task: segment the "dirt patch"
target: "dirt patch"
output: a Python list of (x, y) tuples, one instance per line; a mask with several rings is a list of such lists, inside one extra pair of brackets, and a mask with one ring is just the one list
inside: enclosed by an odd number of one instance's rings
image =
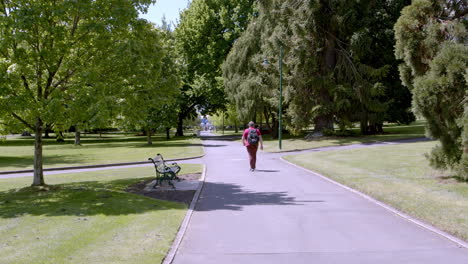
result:
[[(194, 190), (174, 190), (171, 188), (159, 188), (148, 190), (147, 186), (154, 180), (152, 179), (139, 182), (129, 186), (125, 191), (132, 193), (142, 195), (156, 199), (169, 201), (180, 202), (184, 203), (188, 205), (190, 204), (196, 191)], [(201, 173), (196, 173), (194, 174), (186, 174), (177, 176), (183, 181), (195, 181), (201, 179)]]

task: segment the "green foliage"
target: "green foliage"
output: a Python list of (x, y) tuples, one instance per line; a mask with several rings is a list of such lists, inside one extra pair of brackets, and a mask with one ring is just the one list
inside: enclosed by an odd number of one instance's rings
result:
[(182, 94), (178, 100), (179, 104), (179, 117), (178, 134), (182, 135), (183, 120), (194, 115), (195, 109), (205, 114), (225, 108), (226, 100), (222, 84), (219, 80), (221, 73), (220, 67), (238, 36), (245, 28), (252, 12), (253, 0), (193, 0), (187, 10), (181, 13), (181, 20), (175, 32), (180, 55), (185, 67), (183, 80), (185, 84), (181, 90)]
[(122, 97), (120, 105), (122, 110), (123, 118), (122, 120), (124, 125), (135, 129), (143, 129), (147, 131), (169, 127), (172, 127), (175, 123), (170, 120), (176, 120), (175, 114), (176, 110), (175, 105), (175, 97), (179, 94), (180, 82), (179, 72), (174, 51), (174, 42), (173, 33), (167, 30), (159, 30), (149, 23), (141, 19), (133, 30), (129, 39), (121, 44), (119, 59), (124, 59), (122, 66), (128, 68), (129, 64), (131, 66), (123, 77)]
[[(415, 119), (409, 112), (411, 94), (397, 79), (397, 66), (396, 59), (388, 50), (392, 49), (394, 37), (392, 27), (404, 5), (408, 4), (410, 0), (388, 1), (286, 1), (274, 0), (272, 1), (259, 1), (257, 6), (258, 12), (245, 31), (235, 43), (223, 66), (223, 73), (225, 89), (229, 99), (235, 104), (241, 117), (254, 116), (259, 112), (264, 112), (266, 119), (274, 122), (277, 116), (279, 72), (278, 65), (280, 46), (284, 49), (283, 65), (284, 83), (284, 101), (286, 121), (291, 130), (295, 131), (313, 124), (317, 132), (333, 128), (333, 121), (344, 127), (352, 122), (361, 121), (363, 133), (368, 132), (368, 127), (381, 125), (385, 120), (408, 123)], [(265, 58), (271, 63), (269, 69), (262, 69), (261, 64)]]
[[(114, 45), (127, 37), (131, 25), (136, 21), (139, 11), (144, 11), (153, 0), (145, 0), (61, 1), (35, 1), (14, 0), (3, 1), (0, 10), (0, 115), (7, 125), (15, 125), (19, 123), (35, 132), (37, 140), (35, 148), (35, 164), (34, 185), (44, 185), (42, 169), (42, 134), (45, 124), (54, 124), (64, 127), (70, 119), (83, 119), (79, 111), (89, 103), (88, 99), (98, 97), (99, 93), (94, 93), (100, 86), (96, 86), (97, 81), (113, 75), (103, 75), (103, 71), (88, 71), (88, 69), (97, 69), (108, 58), (113, 57)], [(112, 85), (112, 78), (106, 80)]]
[(429, 157), (432, 166), (439, 168), (450, 168), (458, 170), (461, 176), (468, 178), (467, 162), (468, 148), (466, 135), (467, 119), (467, 84), (466, 71), (468, 63), (468, 56), (466, 22), (466, 14), (467, 6), (461, 1), (454, 2), (417, 0), (403, 10), (402, 15), (395, 26), (397, 44), (395, 53), (397, 57), (404, 60), (404, 64), (400, 68), (400, 75), (405, 84), (412, 88), (414, 96), (413, 102), (415, 110), (427, 120), (427, 133), (440, 141), (440, 146), (435, 147)]

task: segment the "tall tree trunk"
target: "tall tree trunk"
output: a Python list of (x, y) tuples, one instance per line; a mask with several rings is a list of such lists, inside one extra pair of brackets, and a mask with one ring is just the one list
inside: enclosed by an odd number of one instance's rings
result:
[(377, 123), (376, 126), (377, 133), (381, 133), (379, 134), (383, 133), (383, 123)]
[(364, 109), (361, 113), (360, 124), (360, 128), (362, 136), (363, 135), (367, 135), (368, 133), (368, 116), (366, 111)]
[(334, 130), (333, 123), (333, 116), (331, 115), (321, 115), (314, 119), (315, 122), (313, 134), (317, 135), (322, 134), (325, 129), (332, 130)]
[[(333, 103), (333, 99), (328, 88), (333, 85), (333, 73), (336, 67), (337, 61), (336, 39), (335, 26), (332, 21), (333, 12), (329, 1), (321, 0), (319, 2), (321, 6), (321, 13), (324, 19), (322, 22), (324, 26), (323, 32), (325, 40), (324, 46), (324, 51), (321, 55), (320, 64), (320, 72), (323, 78), (328, 78), (320, 88), (317, 99), (319, 103), (327, 108)], [(306, 136), (306, 138), (312, 138), (323, 135), (323, 130), (328, 129), (333, 130), (333, 113), (325, 112), (327, 113), (322, 113), (315, 117), (314, 122), (314, 132)]]
[(42, 148), (43, 144), (42, 141), (43, 123), (41, 119), (37, 118), (35, 126), (35, 137), (34, 158), (34, 170), (33, 181), (32, 186), (41, 186), (45, 185), (43, 174), (43, 161)]
[(77, 145), (81, 145), (81, 133), (79, 129), (78, 125), (75, 125), (75, 139), (74, 144)]
[[(314, 119), (314, 132), (306, 137), (313, 137), (322, 136), (325, 129), (332, 130), (334, 130), (333, 114), (329, 113), (323, 113), (319, 115)], [(320, 100), (321, 104), (328, 106), (328, 105), (332, 104), (332, 100), (328, 90), (326, 87), (322, 87), (322, 89), (319, 96), (320, 96)]]
[(184, 136), (183, 129), (183, 121), (185, 117), (184, 115), (180, 114), (178, 116), (178, 120), (177, 127), (176, 136)]
[(235, 124), (235, 133), (238, 133), (239, 130), (238, 127), (237, 119), (236, 118), (234, 122)]
[(63, 133), (64, 132), (60, 131), (56, 133), (56, 141), (59, 142), (65, 142)]
[(273, 115), (272, 117), (271, 128), (271, 133), (272, 139), (278, 139), (279, 133), (279, 124), (278, 120), (275, 119)]
[(166, 128), (166, 139), (169, 140), (170, 138), (170, 128)]
[(152, 145), (151, 129), (149, 128), (146, 129), (147, 139), (147, 143), (148, 145)]
[(50, 133), (50, 128), (52, 128), (48, 125), (43, 126), (45, 127), (44, 132), (45, 133), (44, 138), (50, 138), (49, 131)]
[(99, 138), (102, 138), (102, 131), (99, 127)]

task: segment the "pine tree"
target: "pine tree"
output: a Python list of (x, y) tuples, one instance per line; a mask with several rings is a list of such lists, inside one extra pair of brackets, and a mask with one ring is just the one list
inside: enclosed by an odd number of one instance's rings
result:
[[(362, 133), (372, 133), (381, 132), (384, 121), (390, 119), (403, 122), (411, 121), (415, 117), (407, 111), (410, 105), (410, 93), (396, 80), (397, 64), (393, 54), (388, 50), (393, 48), (393, 32), (392, 27), (398, 16), (401, 9), (410, 0), (390, 1), (375, 1), (289, 0), (285, 1), (273, 0), (258, 2), (258, 15), (249, 25), (246, 31), (236, 42), (224, 65), (223, 69), (226, 92), (236, 104), (240, 113), (244, 112), (253, 114), (265, 107), (270, 111), (269, 117), (277, 117), (278, 93), (278, 70), (279, 50), (283, 48), (284, 102), (286, 119), (289, 130), (296, 131), (314, 124), (314, 132), (311, 136), (322, 135), (322, 131), (333, 130), (335, 121), (343, 129), (353, 122), (360, 121)], [(264, 70), (260, 67), (262, 59), (268, 59), (274, 67)], [(396, 107), (403, 109), (393, 116)]]

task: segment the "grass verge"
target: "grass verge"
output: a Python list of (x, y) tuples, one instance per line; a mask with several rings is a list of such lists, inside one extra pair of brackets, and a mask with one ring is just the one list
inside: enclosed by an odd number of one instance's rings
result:
[[(281, 151), (287, 151), (309, 149), (330, 146), (348, 145), (352, 144), (387, 141), (412, 138), (424, 137), (425, 133), (424, 128), (424, 122), (419, 121), (407, 126), (399, 126), (393, 125), (384, 127), (384, 134), (361, 136), (356, 128), (351, 131), (357, 136), (337, 137), (324, 137), (313, 140), (306, 140), (303, 135), (295, 137), (290, 135), (284, 135), (282, 141), (282, 147)], [(270, 135), (264, 135), (264, 148), (266, 152), (276, 152), (280, 151), (278, 145), (278, 139), (273, 140)]]
[(446, 172), (442, 173), (429, 168), (428, 162), (424, 156), (437, 143), (431, 142), (416, 143), (337, 151), (317, 152), (284, 157), (289, 161), (319, 173), (350, 187), (367, 194), (406, 213), (435, 226), (464, 240), (468, 240), (468, 183), (463, 181), (455, 175)]
[[(130, 184), (152, 177), (154, 168), (148, 167), (52, 175), (47, 176), (47, 183), (52, 184), (47, 192), (27, 187), (33, 180), (29, 177), (6, 179), (0, 179), (0, 253), (1, 263), (150, 263), (160, 263), (169, 249), (188, 208), (185, 204), (157, 200), (125, 192), (125, 188)], [(192, 173), (201, 172), (201, 166), (182, 164), (182, 173)]]
[[(68, 139), (63, 143), (56, 142), (55, 139), (46, 139), (44, 142), (43, 152), (44, 158), (44, 168), (72, 166), (101, 164), (125, 162), (140, 161), (145, 161), (150, 157), (154, 157), (157, 153), (161, 153), (165, 159), (180, 158), (196, 156), (204, 154), (200, 139), (189, 137), (179, 137), (166, 140), (162, 137), (153, 137), (153, 145), (146, 145), (146, 137), (127, 136), (120, 134), (113, 135), (106, 135), (101, 138), (96, 135), (86, 135), (82, 137), (82, 145), (74, 145), (72, 139)], [(31, 169), (33, 165), (34, 139), (30, 138), (9, 138), (4, 141), (0, 141), (0, 171), (5, 171)]]

